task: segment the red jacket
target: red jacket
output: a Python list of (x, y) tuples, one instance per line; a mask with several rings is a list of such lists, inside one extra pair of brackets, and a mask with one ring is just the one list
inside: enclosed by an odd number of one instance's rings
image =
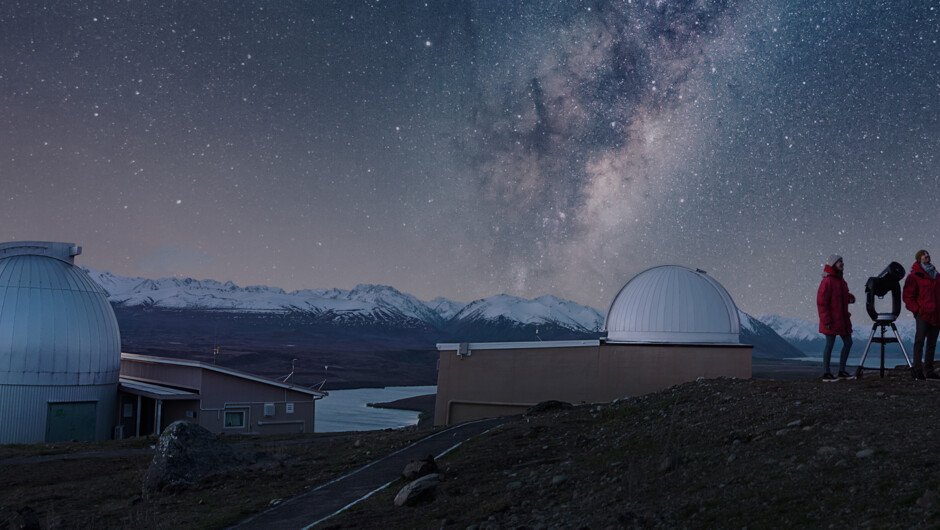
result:
[(933, 280), (924, 270), (919, 262), (914, 262), (909, 274), (905, 280), (902, 298), (908, 310), (933, 326), (940, 326), (940, 306), (938, 302), (940, 298), (940, 274)]
[(817, 292), (817, 306), (820, 320), (819, 331), (826, 335), (843, 335), (852, 333), (852, 327), (848, 305), (855, 302), (855, 298), (849, 291), (847, 284), (843, 278), (842, 273), (837, 271), (827, 264), (824, 268), (823, 278)]

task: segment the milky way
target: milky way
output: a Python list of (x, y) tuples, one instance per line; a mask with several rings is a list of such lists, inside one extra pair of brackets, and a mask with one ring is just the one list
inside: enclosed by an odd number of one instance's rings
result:
[(823, 263), (830, 252), (844, 255), (850, 289), (861, 295), (865, 279), (894, 259), (908, 266), (918, 248), (936, 248), (940, 82), (940, 16), (936, 2), (846, 4), (832, 1), (764, 2), (389, 2), (167, 3), (91, 2), (4, 2), (0, 17), (0, 240), (72, 240), (86, 248), (80, 263), (125, 275), (197, 277), (294, 289), (384, 283), (426, 299), (441, 296), (466, 301), (502, 292), (529, 297), (552, 293), (604, 310), (623, 282), (649, 266), (671, 262), (704, 269), (720, 281), (744, 311), (815, 319), (814, 295)]

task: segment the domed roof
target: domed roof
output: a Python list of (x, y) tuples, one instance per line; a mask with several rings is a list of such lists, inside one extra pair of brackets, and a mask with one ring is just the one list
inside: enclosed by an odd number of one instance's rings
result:
[(74, 265), (73, 257), (81, 252), (81, 248), (69, 243), (17, 242), (0, 244), (0, 384), (23, 385), (96, 385), (117, 383), (120, 366), (120, 336), (116, 319), (105, 292), (81, 269)]
[(675, 265), (664, 265), (648, 269), (638, 274), (624, 285), (611, 304), (605, 322), (608, 342), (712, 343), (738, 343), (740, 327), (737, 308), (727, 291), (715, 280), (702, 271)]

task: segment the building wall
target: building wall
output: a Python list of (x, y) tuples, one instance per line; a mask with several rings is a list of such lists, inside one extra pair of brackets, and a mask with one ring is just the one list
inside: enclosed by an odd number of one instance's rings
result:
[(89, 431), (94, 431), (94, 440), (107, 440), (111, 438), (114, 424), (114, 411), (117, 392), (117, 383), (103, 385), (57, 386), (0, 385), (0, 403), (4, 404), (0, 410), (0, 444), (17, 443), (36, 443), (59, 440), (46, 440), (47, 425), (49, 421), (49, 405), (55, 403), (95, 403), (96, 413), (95, 426), (89, 426)]
[(435, 425), (454, 424), (481, 418), (517, 414), (542, 401), (557, 400), (576, 404), (614, 401), (619, 398), (646, 394), (701, 377), (709, 378), (724, 377), (751, 378), (752, 345), (703, 345), (615, 344), (603, 343), (589, 346), (486, 349), (472, 349), (469, 356), (458, 356), (455, 349), (441, 349), (435, 412)]
[(137, 359), (122, 358), (119, 375), (145, 382), (193, 390), (198, 390), (202, 385), (202, 375), (203, 369), (197, 366), (190, 366), (153, 362)]
[[(199, 423), (213, 432), (271, 434), (305, 432), (314, 433), (315, 401), (311, 395), (254, 381), (242, 379), (227, 374), (205, 371), (203, 379), (202, 400)], [(245, 411), (244, 427), (238, 428), (224, 426), (225, 411)], [(265, 416), (265, 404), (274, 404), (274, 416)], [(293, 404), (293, 412), (287, 412), (288, 404)]]

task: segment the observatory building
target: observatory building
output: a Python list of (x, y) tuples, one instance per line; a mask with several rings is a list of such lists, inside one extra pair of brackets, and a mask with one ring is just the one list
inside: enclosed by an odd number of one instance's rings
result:
[(637, 275), (621, 288), (609, 308), (604, 327), (607, 332), (606, 343), (647, 343), (738, 344), (740, 328), (737, 308), (725, 288), (704, 272), (674, 265), (665, 265), (648, 269)]
[(73, 440), (88, 441), (110, 439), (115, 421), (115, 407), (120, 367), (120, 337), (117, 321), (104, 291), (82, 270), (73, 263), (82, 248), (70, 243), (33, 242), (0, 243), (0, 443), (28, 443)]
[(453, 424), (480, 418), (517, 414), (542, 401), (557, 400), (576, 404), (603, 402), (653, 392), (702, 377), (708, 378), (723, 377), (751, 378), (752, 345), (740, 344), (738, 310), (725, 288), (703, 271), (675, 265), (664, 265), (645, 270), (626, 283), (611, 303), (605, 322), (606, 337), (596, 340), (489, 343), (455, 343), (437, 344), (440, 354), (435, 417), (435, 425)]

